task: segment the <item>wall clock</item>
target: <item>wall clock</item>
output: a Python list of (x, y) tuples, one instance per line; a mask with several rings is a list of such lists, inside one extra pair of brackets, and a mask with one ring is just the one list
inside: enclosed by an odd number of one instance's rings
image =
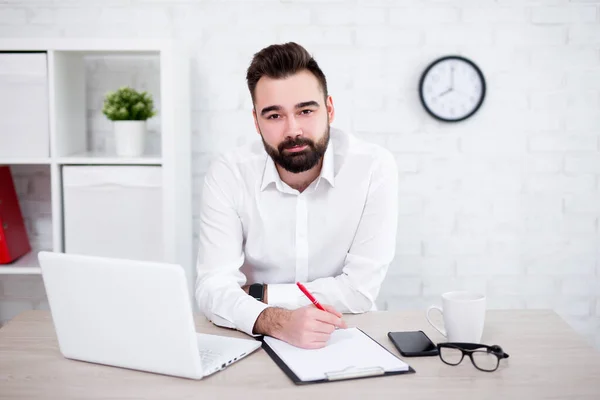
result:
[(420, 78), (419, 87), (419, 94), (422, 105), (429, 114), (440, 121), (451, 122), (456, 122), (464, 120), (475, 114), (482, 105), (486, 92), (485, 78), (477, 65), (468, 59), (460, 56), (445, 56), (434, 61), (427, 67)]

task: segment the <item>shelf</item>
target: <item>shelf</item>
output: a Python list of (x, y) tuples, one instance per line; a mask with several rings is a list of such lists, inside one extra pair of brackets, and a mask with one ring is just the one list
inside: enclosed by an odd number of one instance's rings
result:
[(41, 269), (38, 262), (37, 255), (40, 250), (34, 249), (36, 250), (31, 251), (11, 264), (6, 264), (0, 265), (0, 275), (6, 274), (17, 275), (37, 275), (41, 274)]
[(69, 165), (148, 165), (162, 165), (162, 158), (157, 154), (153, 154), (143, 155), (139, 157), (122, 157), (109, 153), (85, 152), (84, 153), (80, 153), (58, 158), (56, 160), (58, 164)]
[(48, 165), (52, 162), (50, 158), (0, 158), (0, 165), (18, 165), (16, 164), (23, 165)]

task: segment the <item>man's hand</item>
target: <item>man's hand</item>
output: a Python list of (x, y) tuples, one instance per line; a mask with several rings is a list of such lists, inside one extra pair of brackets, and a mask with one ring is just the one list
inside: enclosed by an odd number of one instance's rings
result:
[(307, 306), (294, 310), (288, 310), (280, 308), (270, 307), (265, 309), (259, 316), (255, 324), (254, 333), (268, 335), (284, 341), (297, 347), (312, 349), (321, 348), (325, 346), (335, 328), (347, 328), (346, 323), (341, 319), (342, 315), (332, 307), (327, 305), (322, 305), (327, 311), (320, 310), (311, 304)]

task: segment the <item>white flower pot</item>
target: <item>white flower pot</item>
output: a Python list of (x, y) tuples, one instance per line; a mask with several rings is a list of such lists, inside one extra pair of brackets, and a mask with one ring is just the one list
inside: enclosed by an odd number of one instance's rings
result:
[(118, 156), (131, 157), (141, 156), (144, 152), (146, 128), (146, 121), (134, 120), (136, 121), (114, 121), (114, 129), (116, 148), (116, 153)]

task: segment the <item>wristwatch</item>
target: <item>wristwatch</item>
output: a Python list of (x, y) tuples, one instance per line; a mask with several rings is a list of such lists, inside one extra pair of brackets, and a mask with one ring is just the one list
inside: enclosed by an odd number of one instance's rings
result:
[(263, 301), (264, 295), (264, 284), (256, 283), (249, 286), (249, 295), (258, 300), (259, 301)]

